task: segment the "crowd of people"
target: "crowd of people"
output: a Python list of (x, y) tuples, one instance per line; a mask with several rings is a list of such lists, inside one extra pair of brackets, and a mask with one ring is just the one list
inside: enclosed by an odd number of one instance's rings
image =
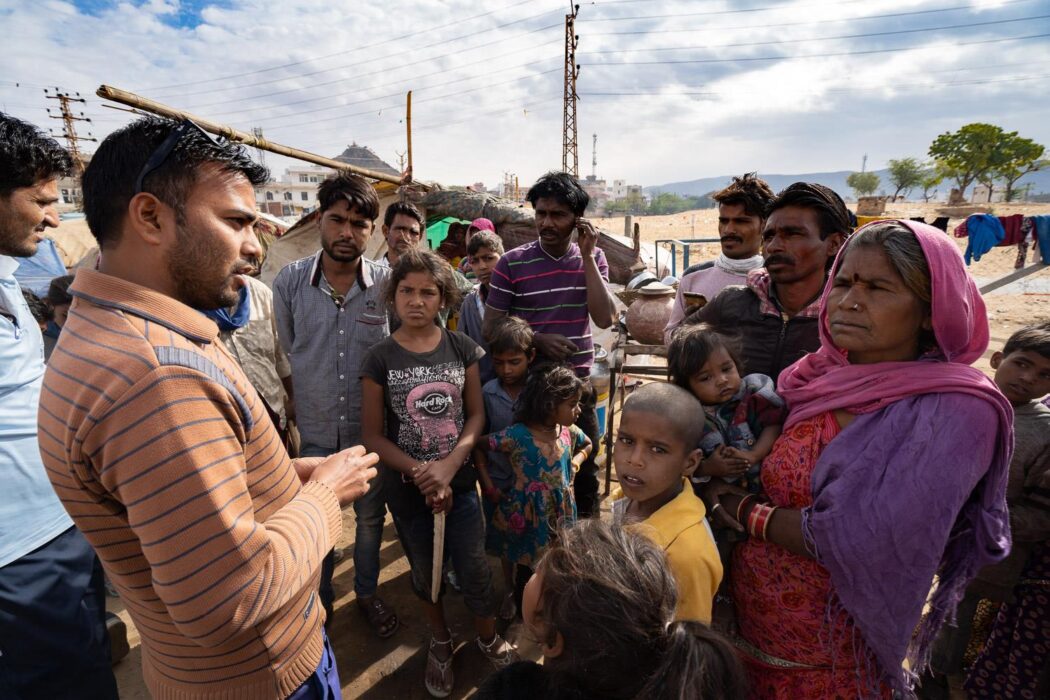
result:
[[(426, 218), (407, 200), (385, 207), (369, 182), (348, 173), (332, 174), (318, 188), (320, 250), (281, 269), (271, 289), (251, 276), (259, 258), (254, 189), (268, 174), (239, 146), (214, 139), (192, 122), (142, 118), (105, 138), (82, 176), (84, 213), (100, 249), (98, 263), (52, 283), (49, 305), (23, 295), (14, 273), (56, 222), (57, 178), (73, 171), (68, 152), (28, 123), (0, 114), (0, 463), (6, 487), (0, 499), (0, 697), (116, 699), (102, 581), (115, 589), (140, 634), (144, 683), (156, 698), (340, 698), (342, 685), (327, 628), (336, 610), (332, 581), (346, 507), (354, 509), (353, 584), (357, 609), (378, 639), (398, 634), (402, 615), (420, 615), (429, 630), (423, 686), (433, 698), (454, 693), (453, 644), (443, 592), (455, 585), (474, 621), (474, 652), (492, 663), (481, 698), (702, 698), (945, 697), (953, 685), (976, 697), (1045, 697), (1050, 687), (1050, 572), (1050, 321), (1022, 328), (991, 356), (994, 380), (972, 366), (990, 346), (986, 308), (956, 246), (941, 230), (913, 221), (878, 221), (859, 228), (840, 196), (824, 186), (798, 182), (777, 194), (751, 173), (718, 192), (720, 256), (684, 274), (667, 331), (668, 377), (636, 388), (623, 405), (611, 456), (619, 485), (603, 515), (598, 494), (593, 330), (618, 322), (605, 259), (581, 184), (567, 173), (547, 173), (529, 191), (537, 240), (507, 251), (491, 221), (479, 218), (468, 227), (465, 264), (456, 269), (423, 243)], [(418, 609), (397, 611), (380, 594), (380, 544), (388, 510), (407, 562)], [(505, 628), (517, 618), (543, 653), (543, 664), (521, 659)], [(386, 254), (374, 262), (364, 255), (381, 213)], [(58, 339), (46, 357), (43, 337), (52, 309)]]

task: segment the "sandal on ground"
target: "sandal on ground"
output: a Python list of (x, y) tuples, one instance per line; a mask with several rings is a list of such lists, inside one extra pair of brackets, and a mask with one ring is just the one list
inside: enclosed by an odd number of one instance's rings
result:
[(481, 640), (480, 636), (475, 639), (478, 647), (495, 668), (500, 669), (504, 668), (520, 660), (517, 651), (510, 643), (505, 640), (497, 633), (490, 643), (485, 643)]
[(517, 614), (517, 607), (513, 592), (505, 594), (499, 610), (499, 616), (502, 621), (510, 621), (514, 619)]
[[(449, 640), (441, 643), (431, 636), (427, 658), (427, 663), (424, 680), (426, 689), (431, 696), (437, 698), (447, 698), (453, 690), (454, 679), (451, 667), (453, 659), (453, 641), (449, 632)], [(444, 647), (448, 646), (449, 654), (447, 660), (441, 661), (435, 655), (434, 651), (436, 647)], [(437, 683), (432, 682), (431, 672), (440, 679)]]
[(395, 612), (385, 604), (383, 600), (376, 595), (366, 599), (358, 599), (358, 607), (365, 616), (369, 624), (380, 638), (388, 638), (394, 634), (399, 627), (399, 620)]

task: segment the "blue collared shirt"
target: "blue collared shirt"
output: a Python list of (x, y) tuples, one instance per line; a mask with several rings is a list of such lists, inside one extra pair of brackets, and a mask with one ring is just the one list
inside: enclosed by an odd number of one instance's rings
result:
[[(515, 400), (511, 398), (502, 385), (499, 378), (495, 378), (483, 384), (483, 397), (486, 413), (486, 434), (491, 434), (507, 428), (514, 423), (514, 412)], [(510, 488), (514, 479), (513, 471), (507, 454), (502, 452), (487, 450), (489, 460), (488, 471), (490, 479), (496, 487), (502, 490)]]
[(341, 305), (334, 301), (320, 263), (322, 252), (289, 264), (279, 272), (273, 283), (273, 300), (279, 340), (290, 361), (298, 428), (303, 443), (335, 451), (359, 444), (361, 403), (360, 366), (366, 352), (389, 334), (387, 313), (383, 297), (390, 270), (362, 257), (357, 282), (351, 286)]
[(43, 340), (39, 328), (24, 299), (19, 284), (13, 275), (20, 261), (0, 255), (0, 568), (7, 565), (50, 541), (74, 525), (56, 496), (41, 461), (37, 437), (37, 414), (44, 370)]

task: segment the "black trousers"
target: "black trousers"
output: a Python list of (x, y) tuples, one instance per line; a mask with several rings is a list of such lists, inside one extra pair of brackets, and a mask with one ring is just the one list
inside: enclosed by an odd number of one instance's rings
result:
[(110, 661), (110, 644), (105, 623), (105, 603), (102, 567), (93, 550), (74, 526), (46, 544), (0, 569), (0, 698), (7, 700), (117, 700), (118, 692)]
[(585, 380), (585, 386), (580, 402), (581, 411), (575, 425), (581, 429), (591, 441), (592, 445), (591, 453), (576, 474), (573, 483), (573, 493), (576, 501), (579, 518), (597, 517), (600, 512), (598, 470), (595, 461), (599, 447), (598, 434), (598, 422), (596, 410), (597, 394), (589, 380)]

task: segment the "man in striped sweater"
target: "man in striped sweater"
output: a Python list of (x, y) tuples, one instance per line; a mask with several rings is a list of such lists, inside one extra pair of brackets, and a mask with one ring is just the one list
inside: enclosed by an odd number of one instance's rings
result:
[(315, 598), (321, 562), (341, 532), (341, 508), (367, 492), (377, 458), (357, 446), (323, 460), (290, 460), (259, 396), (219, 339), (217, 326), (197, 310), (234, 305), (249, 259), (260, 251), (252, 228), (256, 217), (253, 185), (265, 182), (267, 170), (251, 161), (241, 148), (217, 142), (193, 123), (144, 118), (110, 135), (100, 146), (83, 178), (85, 214), (102, 253), (99, 270), (81, 269), (70, 291), (74, 298), (66, 326), (45, 375), (39, 415), (39, 445), (52, 484), (76, 524), (96, 550), (142, 636), (143, 676), (154, 699), (339, 698), (338, 673), (322, 628), (323, 610)]
[[(532, 326), (536, 352), (540, 358), (571, 364), (578, 376), (587, 379), (594, 359), (591, 320), (600, 328), (610, 327), (615, 315), (615, 305), (608, 289), (608, 265), (603, 251), (597, 247), (598, 232), (583, 216), (590, 197), (574, 177), (567, 173), (550, 172), (540, 178), (526, 195), (534, 210), (537, 240), (508, 251), (495, 266), (490, 280), (483, 329), (486, 338), (490, 338), (500, 319), (508, 315), (520, 317)], [(598, 514), (598, 483), (593, 452), (574, 478), (574, 492), (580, 517), (590, 517)], [(594, 393), (588, 382), (577, 424), (596, 445), (598, 441)], [(578, 233), (578, 244), (572, 240)]]

